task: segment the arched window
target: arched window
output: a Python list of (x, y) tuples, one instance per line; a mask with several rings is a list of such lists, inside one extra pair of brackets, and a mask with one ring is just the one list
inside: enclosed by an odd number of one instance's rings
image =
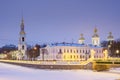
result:
[(77, 54), (77, 58), (78, 60), (78, 56)]
[(62, 50), (60, 48), (58, 53), (61, 54), (62, 54)]
[(22, 47), (23, 51), (24, 49), (24, 44)]
[(22, 41), (24, 42), (24, 37), (22, 37)]
[(78, 54), (78, 49), (77, 52)]
[(83, 52), (84, 54), (84, 49)]
[(67, 53), (69, 53), (69, 50), (67, 50)]
[(81, 58), (82, 58), (81, 54), (80, 57)]
[(75, 54), (75, 49), (74, 52)]
[(70, 55), (71, 60), (72, 59), (72, 55)]
[(72, 49), (70, 50), (71, 52), (72, 54)]

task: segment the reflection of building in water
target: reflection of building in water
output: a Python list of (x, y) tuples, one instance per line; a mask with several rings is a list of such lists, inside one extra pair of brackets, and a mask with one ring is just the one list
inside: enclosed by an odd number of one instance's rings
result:
[(92, 37), (92, 43), (91, 45), (87, 45), (84, 43), (85, 39), (83, 36), (83, 34), (81, 34), (79, 39), (78, 42), (79, 43), (64, 43), (66, 42), (60, 43), (48, 44), (47, 46), (40, 49), (40, 54), (39, 59), (42, 60), (68, 60), (73, 61), (86, 60), (90, 58), (91, 58), (91, 50), (94, 50), (95, 54), (94, 53), (94, 58), (103, 58), (104, 56), (103, 51), (103, 47), (100, 46), (100, 39), (98, 33), (97, 35), (97, 30), (95, 27), (94, 34)]

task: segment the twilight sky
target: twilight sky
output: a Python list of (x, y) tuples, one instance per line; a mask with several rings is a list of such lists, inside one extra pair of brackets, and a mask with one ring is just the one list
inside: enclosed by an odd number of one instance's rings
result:
[(22, 10), (23, 12), (26, 33), (27, 43), (32, 45), (36, 43), (42, 44), (40, 43), (59, 42), (64, 42), (62, 41), (69, 42), (73, 42), (71, 41), (77, 42), (81, 33), (83, 33), (86, 40), (85, 42), (88, 44), (91, 43), (91, 36), (93, 35), (93, 31), (96, 25), (97, 29), (98, 27), (98, 31), (101, 40), (106, 40), (106, 36), (107, 37), (110, 30), (113, 34), (115, 39), (120, 38), (120, 0), (0, 0), (0, 46), (2, 46), (6, 44), (13, 44), (17, 45), (19, 36), (20, 26), (22, 15)]

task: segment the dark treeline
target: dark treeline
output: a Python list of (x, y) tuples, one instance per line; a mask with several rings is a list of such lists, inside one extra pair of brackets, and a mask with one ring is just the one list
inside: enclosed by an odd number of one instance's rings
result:
[(120, 57), (120, 39), (113, 41), (103, 41), (101, 44), (101, 46), (107, 48), (109, 52), (109, 55), (112, 57)]

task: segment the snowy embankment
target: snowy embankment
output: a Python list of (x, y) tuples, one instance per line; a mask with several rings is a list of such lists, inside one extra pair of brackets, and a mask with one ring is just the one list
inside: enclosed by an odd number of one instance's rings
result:
[[(23, 67), (15, 65), (6, 64), (4, 63), (0, 63), (0, 80), (113, 80), (120, 79), (120, 74), (110, 73), (98, 72), (94, 72), (90, 70), (48, 70), (34, 69)], [(109, 70), (111, 71), (115, 71), (115, 69), (113, 70)]]

